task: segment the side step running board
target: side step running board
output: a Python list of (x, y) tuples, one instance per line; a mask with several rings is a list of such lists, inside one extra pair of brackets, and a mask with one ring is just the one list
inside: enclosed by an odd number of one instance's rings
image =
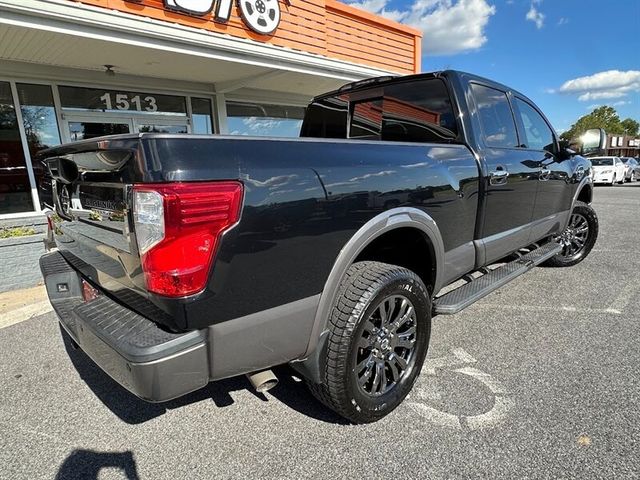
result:
[(467, 283), (435, 299), (434, 304), (434, 314), (455, 314), (497, 289), (541, 263), (552, 257), (561, 251), (561, 245), (555, 242), (550, 242), (532, 250), (516, 259), (492, 271), (484, 270), (484, 275), (476, 278), (471, 277)]

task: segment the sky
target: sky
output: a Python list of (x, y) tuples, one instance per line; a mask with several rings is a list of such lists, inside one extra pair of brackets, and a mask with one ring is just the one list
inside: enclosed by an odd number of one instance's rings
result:
[(527, 95), (541, 108), (558, 132), (569, 129), (576, 120), (601, 105), (613, 105), (622, 119), (630, 117), (640, 121), (640, 0), (364, 0), (345, 2), (417, 28), (423, 32), (422, 47), (422, 70), (426, 72), (447, 69), (462, 70), (498, 81)]

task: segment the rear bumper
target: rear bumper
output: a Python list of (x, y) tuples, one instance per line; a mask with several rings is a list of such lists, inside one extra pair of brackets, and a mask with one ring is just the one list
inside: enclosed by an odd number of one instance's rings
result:
[(164, 330), (155, 323), (103, 295), (88, 302), (83, 301), (81, 277), (66, 261), (58, 251), (41, 256), (40, 265), (50, 300), (63, 328), (87, 355), (103, 370), (121, 385), (142, 399), (154, 402), (167, 401), (203, 387), (209, 382), (209, 358), (207, 344), (207, 329), (178, 334)]

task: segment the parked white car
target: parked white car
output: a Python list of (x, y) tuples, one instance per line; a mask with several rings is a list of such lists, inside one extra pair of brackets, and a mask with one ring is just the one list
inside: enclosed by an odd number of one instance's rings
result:
[(595, 157), (589, 158), (593, 167), (593, 177), (594, 183), (598, 183), (614, 185), (616, 183), (622, 184), (625, 180), (625, 166), (619, 157), (609, 156), (605, 156), (601, 157)]

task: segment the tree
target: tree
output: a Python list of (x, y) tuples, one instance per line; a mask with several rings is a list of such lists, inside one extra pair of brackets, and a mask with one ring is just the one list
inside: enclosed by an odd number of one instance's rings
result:
[(621, 121), (621, 125), (623, 129), (623, 134), (631, 136), (638, 136), (640, 129), (640, 123), (637, 121), (630, 118), (626, 118), (626, 119)]
[(568, 140), (572, 140), (581, 136), (586, 130), (594, 128), (600, 128), (604, 129), (606, 133), (611, 134), (637, 136), (640, 129), (640, 124), (636, 121), (630, 118), (621, 121), (615, 109), (610, 106), (602, 106), (595, 109), (590, 113), (579, 118), (576, 123), (572, 125), (570, 129), (561, 134), (561, 138)]
[(609, 106), (602, 106), (595, 109), (590, 113), (579, 118), (577, 122), (568, 130), (563, 133), (561, 137), (567, 140), (571, 140), (577, 138), (583, 134), (586, 130), (594, 128), (602, 128), (608, 133), (617, 133), (621, 128), (620, 119), (615, 109)]

